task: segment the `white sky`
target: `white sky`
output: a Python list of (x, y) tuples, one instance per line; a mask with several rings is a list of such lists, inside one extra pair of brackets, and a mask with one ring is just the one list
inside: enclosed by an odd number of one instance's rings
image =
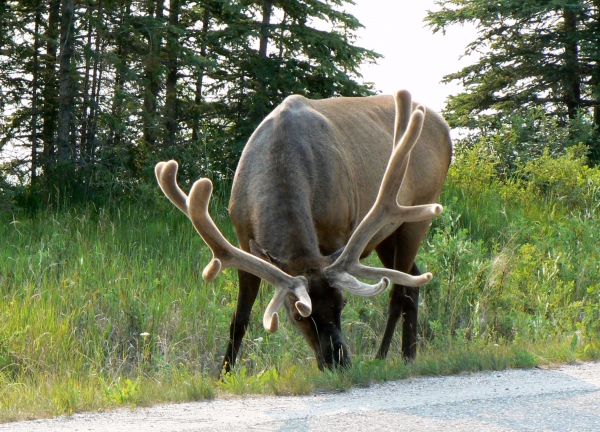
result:
[(352, 6), (348, 5), (345, 9), (359, 20), (366, 27), (359, 32), (360, 38), (356, 44), (375, 51), (385, 56), (374, 66), (363, 66), (361, 70), (365, 81), (374, 82), (376, 89), (386, 94), (402, 88), (409, 90), (415, 100), (437, 111), (443, 109), (447, 95), (459, 93), (460, 89), (457, 83), (441, 84), (443, 76), (458, 71), (475, 61), (469, 58), (460, 59), (469, 43), (476, 39), (475, 27), (451, 26), (444, 35), (439, 32), (434, 35), (423, 20), (428, 10), (439, 10), (432, 0), (354, 0), (356, 5)]

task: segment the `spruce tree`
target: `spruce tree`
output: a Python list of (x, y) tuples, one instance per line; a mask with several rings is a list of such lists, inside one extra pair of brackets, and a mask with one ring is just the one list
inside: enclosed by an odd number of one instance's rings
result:
[[(464, 91), (449, 98), (445, 113), (452, 126), (476, 129), (498, 129), (507, 116), (533, 108), (542, 110), (565, 124), (589, 110), (595, 124), (600, 126), (600, 0), (502, 0), (491, 2), (484, 0), (439, 0), (440, 10), (428, 13), (426, 20), (434, 31), (444, 31), (452, 25), (470, 23), (477, 25), (478, 37), (466, 48), (466, 55), (474, 54), (475, 63), (443, 78), (445, 82), (457, 81), (463, 84)], [(589, 144), (598, 145), (598, 130), (596, 136), (591, 138)], [(600, 149), (592, 149), (598, 154)]]

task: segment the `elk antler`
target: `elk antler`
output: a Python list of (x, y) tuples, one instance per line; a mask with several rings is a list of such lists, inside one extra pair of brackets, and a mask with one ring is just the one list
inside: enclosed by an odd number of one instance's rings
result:
[[(324, 274), (331, 285), (362, 296), (376, 295), (384, 291), (391, 281), (396, 284), (411, 286), (420, 286), (433, 278), (430, 272), (416, 277), (397, 270), (364, 266), (359, 262), (359, 258), (368, 243), (379, 230), (386, 225), (425, 220), (440, 214), (444, 210), (440, 204), (433, 204), (410, 206), (402, 206), (397, 203), (397, 196), (407, 169), (411, 152), (421, 133), (425, 115), (425, 107), (419, 106), (409, 117), (406, 112), (411, 110), (410, 94), (405, 91), (400, 91), (395, 94), (396, 108), (396, 116), (394, 138), (394, 148), (384, 175), (377, 198), (372, 208), (355, 230), (339, 258), (330, 266), (324, 269)], [(356, 279), (356, 276), (372, 280), (381, 279), (377, 285), (368, 285)], [(400, 143), (396, 145), (398, 139)]]
[(311, 300), (307, 292), (308, 281), (302, 276), (292, 277), (273, 265), (254, 256), (230, 244), (215, 225), (208, 212), (208, 206), (212, 190), (212, 183), (208, 178), (203, 178), (195, 182), (191, 189), (189, 197), (178, 187), (176, 180), (178, 165), (176, 161), (172, 160), (168, 162), (159, 162), (154, 169), (160, 188), (173, 204), (189, 217), (197, 231), (213, 252), (213, 258), (205, 268), (202, 274), (204, 280), (209, 281), (214, 280), (222, 268), (233, 267), (253, 274), (267, 281), (275, 287), (275, 294), (266, 309), (263, 318), (263, 325), (269, 332), (275, 332), (278, 328), (278, 311), (283, 304), (288, 294), (294, 294), (298, 300), (295, 304), (298, 311), (302, 316), (307, 317), (312, 313), (312, 307)]

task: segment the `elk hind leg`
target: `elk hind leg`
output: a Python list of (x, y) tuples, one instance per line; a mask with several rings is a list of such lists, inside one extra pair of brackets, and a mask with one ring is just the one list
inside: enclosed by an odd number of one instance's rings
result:
[[(404, 359), (411, 360), (416, 357), (417, 345), (417, 330), (418, 308), (419, 288), (410, 287), (394, 284), (391, 289), (386, 326), (376, 358), (383, 359), (387, 356), (398, 321), (402, 318), (402, 354)], [(385, 267), (409, 273), (415, 276), (422, 274), (414, 261), (420, 245), (430, 225), (430, 221), (420, 221), (422, 222), (406, 223), (400, 226), (396, 232), (378, 246), (376, 250)]]

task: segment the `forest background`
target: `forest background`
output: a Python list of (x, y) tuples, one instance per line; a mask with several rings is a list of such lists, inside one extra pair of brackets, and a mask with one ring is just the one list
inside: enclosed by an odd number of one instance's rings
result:
[[(440, 0), (424, 20), (435, 33), (466, 22), (475, 26), (478, 35), (466, 49), (477, 61), (442, 79), (463, 84), (462, 92), (449, 97), (443, 115), (463, 137), (455, 141), (455, 157), (441, 201), (447, 211), (435, 220), (419, 257), (419, 264), (437, 276), (423, 291), (420, 307), (420, 356), (412, 366), (398, 359), (398, 340), (387, 363), (370, 360), (383, 329), (386, 298), (351, 299), (344, 313), (344, 330), (356, 359), (350, 371), (317, 372), (309, 349), (285, 322), (277, 335), (264, 335), (259, 318), (253, 319), (235, 372), (221, 381), (215, 381), (236, 296), (235, 273), (226, 272), (215, 285), (203, 284), (199, 275), (210, 254), (184, 219), (159, 193), (152, 172), (159, 160), (178, 159), (183, 189), (200, 176), (209, 176), (218, 187), (211, 211), (224, 233), (235, 242), (226, 209), (230, 184), (242, 147), (258, 123), (290, 93), (313, 98), (371, 95), (378, 90), (360, 77), (359, 66), (378, 60), (378, 53), (357, 46), (358, 20), (345, 11), (345, 0), (0, 0), (0, 384), (0, 419), (7, 420), (121, 405), (215, 397), (220, 391), (298, 393), (401, 377), (411, 373), (449, 373), (461, 370), (491, 369), (600, 357), (600, 270), (597, 244), (600, 195), (600, 0)], [(256, 306), (263, 309), (270, 296), (263, 295)]]

